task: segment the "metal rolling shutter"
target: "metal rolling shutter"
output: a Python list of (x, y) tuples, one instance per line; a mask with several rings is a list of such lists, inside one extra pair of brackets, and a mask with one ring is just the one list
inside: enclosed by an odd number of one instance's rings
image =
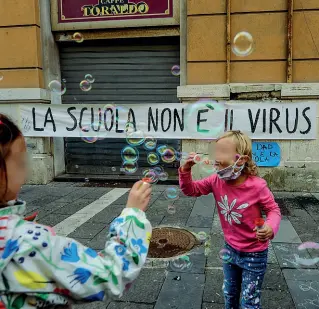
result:
[[(112, 103), (119, 104), (158, 103), (170, 103), (178, 102), (177, 95), (177, 87), (179, 83), (179, 78), (172, 75), (170, 71), (172, 66), (179, 63), (179, 38), (155, 38), (151, 39), (133, 39), (83, 42), (79, 44), (60, 45), (60, 53), (62, 73), (62, 78), (66, 79), (67, 91), (63, 98), (63, 104), (104, 104)], [(66, 171), (68, 174), (101, 175), (107, 178), (135, 178), (141, 175), (144, 168), (149, 167), (146, 158), (146, 152), (142, 147), (138, 147), (140, 154), (140, 158), (138, 162), (139, 170), (131, 176), (127, 176), (120, 170), (121, 164), (121, 151), (127, 144), (124, 139), (103, 139), (91, 144), (86, 143), (79, 138), (65, 138)], [(95, 78), (92, 91), (84, 92), (79, 88), (79, 84), (86, 74), (92, 74)], [(165, 169), (171, 177), (176, 178), (178, 163), (171, 164), (165, 165)], [(167, 144), (180, 151), (180, 140), (159, 140), (158, 144)]]

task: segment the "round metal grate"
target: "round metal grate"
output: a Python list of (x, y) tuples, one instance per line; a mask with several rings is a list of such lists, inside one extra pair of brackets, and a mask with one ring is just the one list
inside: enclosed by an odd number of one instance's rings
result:
[(161, 228), (154, 228), (152, 234), (148, 256), (150, 258), (168, 258), (173, 257), (184, 254), (191, 250), (196, 244), (196, 238), (193, 234), (186, 230), (177, 228), (167, 227)]

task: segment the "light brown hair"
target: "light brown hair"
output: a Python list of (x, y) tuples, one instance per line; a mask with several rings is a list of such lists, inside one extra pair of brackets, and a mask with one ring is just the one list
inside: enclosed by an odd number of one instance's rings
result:
[(252, 141), (247, 135), (240, 131), (227, 131), (227, 132), (217, 139), (217, 141), (222, 139), (225, 138), (231, 138), (235, 144), (236, 146), (236, 152), (240, 155), (244, 156), (245, 155), (249, 157), (247, 162), (246, 163), (242, 173), (247, 175), (256, 176), (258, 175), (258, 171), (257, 166), (253, 160), (252, 157)]

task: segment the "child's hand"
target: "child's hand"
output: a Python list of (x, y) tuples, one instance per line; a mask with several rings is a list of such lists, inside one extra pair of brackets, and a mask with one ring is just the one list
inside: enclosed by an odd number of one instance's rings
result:
[(188, 154), (188, 156), (185, 163), (182, 167), (182, 172), (189, 172), (194, 165), (195, 165), (194, 158), (196, 155), (196, 153), (192, 152)]
[(129, 208), (137, 208), (143, 211), (146, 211), (148, 205), (151, 197), (151, 194), (152, 190), (151, 185), (145, 182), (140, 181), (136, 183), (135, 183), (132, 188), (129, 195), (126, 207)]
[(263, 241), (264, 242), (270, 239), (273, 235), (273, 231), (272, 227), (266, 224), (264, 224), (263, 228), (257, 230), (257, 227), (254, 228), (254, 231), (257, 231), (256, 236), (259, 241)]

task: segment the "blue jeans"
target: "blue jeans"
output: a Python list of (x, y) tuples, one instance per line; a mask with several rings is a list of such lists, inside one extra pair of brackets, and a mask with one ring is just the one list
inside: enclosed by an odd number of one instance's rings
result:
[[(224, 248), (230, 252), (230, 258), (223, 262), (224, 279), (223, 290), (225, 301), (225, 309), (261, 309), (260, 299), (261, 301), (261, 289), (267, 265), (268, 248), (267, 250), (260, 252), (241, 252), (234, 249), (226, 243)], [(241, 299), (239, 298), (241, 293)]]

